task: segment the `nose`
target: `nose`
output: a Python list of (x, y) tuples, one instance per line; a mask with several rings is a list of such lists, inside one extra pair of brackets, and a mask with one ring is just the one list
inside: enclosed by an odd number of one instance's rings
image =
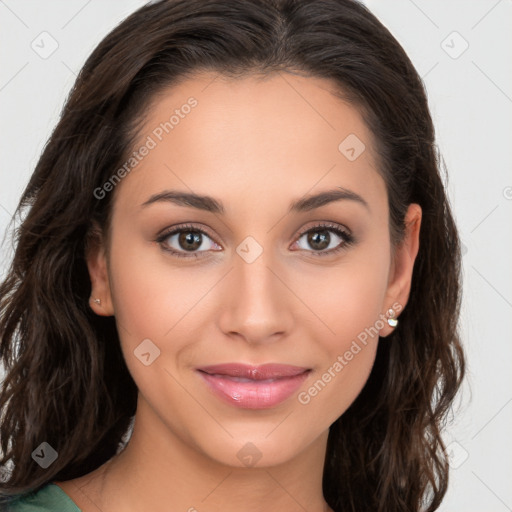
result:
[(271, 251), (264, 251), (253, 261), (235, 255), (232, 269), (226, 279), (223, 288), (221, 301), (219, 305), (219, 325), (222, 332), (231, 337), (244, 339), (248, 343), (258, 344), (276, 341), (285, 336), (291, 331), (293, 320), (293, 309), (298, 307), (299, 302), (287, 284), (287, 276), (282, 266), (278, 265), (275, 260), (271, 258)]

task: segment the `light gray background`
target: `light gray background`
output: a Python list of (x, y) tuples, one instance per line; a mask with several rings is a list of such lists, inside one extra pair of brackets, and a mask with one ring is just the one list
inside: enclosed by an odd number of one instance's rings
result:
[[(449, 172), (448, 189), (464, 245), (464, 297), (461, 324), (469, 363), (468, 376), (458, 402), (460, 407), (445, 435), (453, 457), (450, 487), (441, 512), (504, 512), (512, 509), (512, 439), (510, 432), (512, 421), (512, 345), (510, 335), (512, 324), (512, 269), (511, 260), (512, 176), (511, 170), (512, 110), (512, 0), (367, 0), (367, 4), (405, 48), (426, 84), (440, 148)], [(2, 236), (44, 145), (58, 119), (59, 112), (78, 71), (91, 51), (114, 26), (145, 2), (140, 0), (109, 1), (91, 0), (0, 0), (0, 142), (0, 227)], [(4, 275), (12, 250), (9, 242), (2, 244), (0, 272)], [(40, 56), (32, 47), (43, 53), (52, 50), (53, 38), (59, 46), (53, 54)]]

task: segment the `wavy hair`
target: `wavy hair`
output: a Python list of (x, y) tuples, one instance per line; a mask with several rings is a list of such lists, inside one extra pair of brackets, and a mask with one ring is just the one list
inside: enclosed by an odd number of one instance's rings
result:
[[(114, 193), (100, 199), (95, 192), (127, 158), (148, 106), (158, 93), (201, 70), (214, 71), (229, 77), (288, 72), (331, 80), (339, 94), (358, 108), (376, 139), (379, 169), (388, 189), (390, 237), (394, 247), (403, 239), (405, 213), (409, 204), (418, 203), (423, 210), (419, 251), (414, 268), (409, 301), (394, 332), (379, 345), (372, 373), (357, 399), (330, 427), (323, 477), (323, 490), (326, 501), (336, 512), (366, 510), (404, 512), (437, 510), (448, 487), (449, 464), (441, 433), (465, 372), (465, 358), (458, 332), (461, 287), (460, 242), (443, 183), (433, 127), (423, 82), (400, 44), (366, 7), (355, 0), (163, 0), (144, 5), (112, 30), (93, 51), (80, 72), (15, 212), (24, 217), (15, 231), (16, 245), (13, 261), (0, 287), (0, 356), (6, 372), (0, 392), (1, 425), (0, 430), (0, 499), (4, 502), (49, 483), (79, 477), (96, 469), (120, 450), (136, 410), (137, 390), (122, 355), (114, 317), (97, 317), (88, 306), (91, 287), (85, 260), (86, 248), (93, 238), (95, 224), (108, 231)], [(43, 469), (31, 459), (32, 451), (45, 440), (60, 454), (51, 467)]]

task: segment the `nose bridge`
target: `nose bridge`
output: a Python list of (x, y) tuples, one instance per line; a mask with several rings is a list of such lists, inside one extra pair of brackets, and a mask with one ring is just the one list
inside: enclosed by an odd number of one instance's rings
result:
[[(233, 283), (238, 300), (242, 302), (246, 300), (250, 303), (253, 311), (262, 307), (267, 308), (273, 305), (273, 300), (279, 292), (276, 278), (274, 274), (270, 269), (277, 266), (273, 257), (274, 251), (267, 240), (264, 245), (259, 243), (255, 238), (248, 236), (236, 249), (237, 255), (234, 262)], [(266, 240), (271, 239), (268, 236)]]
[(249, 236), (238, 245), (234, 256), (233, 267), (228, 284), (227, 295), (221, 316), (222, 320), (222, 329), (226, 332), (236, 332), (242, 335), (247, 339), (252, 341), (263, 340), (269, 336), (286, 331), (289, 318), (286, 309), (287, 300), (285, 296), (288, 292), (281, 281), (285, 276), (277, 277), (280, 273), (279, 266), (274, 258), (275, 252), (270, 245), (270, 236), (266, 237), (264, 244), (260, 244), (254, 237)]

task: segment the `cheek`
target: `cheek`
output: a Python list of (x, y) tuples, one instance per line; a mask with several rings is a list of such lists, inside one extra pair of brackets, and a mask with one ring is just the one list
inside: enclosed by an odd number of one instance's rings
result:
[(322, 356), (308, 385), (297, 397), (299, 403), (307, 412), (303, 419), (314, 429), (320, 429), (331, 424), (346, 411), (362, 390), (369, 376), (374, 363), (379, 337), (379, 331), (384, 325), (380, 315), (382, 300), (385, 288), (379, 280), (378, 274), (373, 275), (367, 271), (364, 278), (354, 275), (346, 276), (344, 285), (330, 295), (330, 300), (324, 304), (324, 315), (327, 320), (330, 330), (324, 329), (325, 334), (321, 336), (316, 335), (317, 350)]
[(327, 365), (317, 372), (307, 387), (298, 394), (297, 400), (303, 410), (302, 415), (304, 429), (308, 423), (310, 430), (323, 430), (344, 414), (360, 393), (369, 377), (375, 358), (379, 338), (369, 340), (363, 343), (355, 339), (346, 344), (332, 355)]
[[(342, 266), (330, 270), (329, 277), (322, 287), (322, 280), (317, 280), (316, 288), (312, 282), (303, 282), (303, 294), (309, 289), (310, 306), (323, 321), (323, 327), (316, 326), (316, 333), (310, 333), (322, 354), (321, 364), (316, 370), (314, 378), (298, 397), (298, 401), (309, 413), (304, 421), (319, 425), (330, 424), (343, 414), (356, 398), (366, 383), (374, 363), (378, 342), (379, 331), (385, 325), (381, 315), (387, 287), (389, 260), (386, 256), (387, 252), (373, 250), (365, 253), (361, 252), (352, 260), (346, 260)], [(324, 333), (319, 337), (319, 328)]]
[[(187, 428), (190, 424), (190, 418), (204, 418), (204, 411), (184, 390), (177, 372), (178, 363), (189, 353), (190, 337), (189, 315), (194, 314), (199, 301), (212, 285), (199, 278), (191, 284), (189, 272), (166, 264), (158, 250), (148, 246), (134, 244), (129, 250), (123, 250), (113, 244), (111, 252), (111, 285), (117, 325), (126, 364), (142, 396), (154, 411), (160, 411), (164, 416), (173, 403), (173, 414), (165, 419), (184, 440), (190, 438)], [(144, 353), (149, 353), (148, 364), (144, 364)]]
[(193, 271), (194, 279), (191, 283), (191, 272), (176, 266), (166, 265), (165, 255), (161, 254), (159, 248), (141, 242), (140, 246), (135, 245), (128, 251), (115, 250), (114, 243), (111, 255), (111, 285), (113, 296), (116, 320), (123, 330), (136, 338), (160, 340), (170, 337), (174, 328), (186, 314), (190, 310), (195, 306), (211, 285), (207, 275), (196, 269)]
[[(154, 389), (166, 390), (168, 403), (180, 404), (180, 410), (185, 414), (191, 403), (183, 394), (183, 390), (172, 377), (202, 358), (200, 339), (206, 337), (200, 327), (216, 316), (211, 312), (212, 296), (209, 292), (220, 278), (208, 265), (189, 267), (170, 262), (160, 249), (145, 242), (133, 243), (129, 250), (119, 249), (126, 246), (119, 241), (123, 238), (119, 229), (118, 241), (113, 238), (111, 253), (111, 286), (117, 325), (123, 353), (129, 370), (141, 392), (147, 398), (156, 399)], [(150, 352), (149, 361), (153, 361), (153, 353), (157, 358), (146, 367), (139, 356)]]
[(347, 349), (347, 345), (360, 334), (377, 325), (377, 331), (383, 326), (381, 320), (377, 323), (383, 310), (388, 281), (390, 260), (386, 249), (378, 250), (368, 249), (350, 254), (338, 264), (307, 275), (301, 274), (299, 293), (301, 297), (307, 297), (307, 305), (322, 321), (317, 330), (317, 336), (321, 332), (324, 346), (331, 356), (338, 351)]

